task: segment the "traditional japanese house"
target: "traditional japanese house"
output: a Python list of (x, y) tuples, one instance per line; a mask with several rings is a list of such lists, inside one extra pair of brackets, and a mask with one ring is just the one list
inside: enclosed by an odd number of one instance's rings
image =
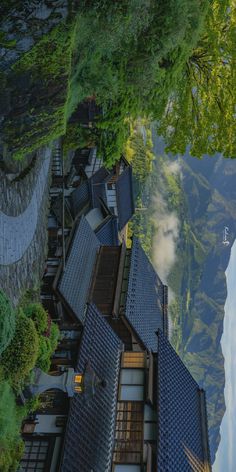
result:
[(133, 186), (132, 185), (132, 168), (123, 156), (122, 156), (120, 160), (111, 170), (101, 167), (89, 178), (84, 180), (71, 194), (71, 212), (74, 218), (86, 213), (90, 210), (96, 208), (104, 211), (104, 206), (110, 210), (111, 214), (116, 215), (118, 219), (118, 229), (121, 231), (125, 226), (134, 213)]
[(75, 151), (73, 157), (72, 164), (75, 169), (77, 174), (79, 175), (80, 174), (85, 177), (89, 178), (93, 175), (102, 167), (103, 163), (101, 158), (97, 156), (97, 149), (96, 147), (93, 147), (89, 148), (80, 148)]
[(123, 229), (132, 215), (134, 210), (133, 194), (132, 189), (132, 169), (128, 164), (126, 160), (122, 157), (117, 165), (110, 171), (103, 167), (98, 170), (89, 178), (86, 176), (75, 176), (78, 187), (74, 187), (73, 178), (68, 188), (63, 178), (61, 185), (51, 187), (51, 198), (50, 213), (48, 219), (48, 232), (49, 250), (45, 278), (55, 272), (61, 258), (65, 257), (65, 242), (73, 227), (75, 220), (84, 215), (100, 241), (104, 245), (119, 245), (124, 235)]
[[(63, 462), (69, 464), (74, 455), (78, 455), (79, 459), (76, 464), (79, 468), (75, 470), (84, 471), (83, 464), (83, 448), (85, 455), (92, 442), (95, 451), (97, 445), (101, 446), (98, 452), (101, 467), (106, 471), (107, 463), (111, 464), (114, 432), (116, 417), (116, 406), (121, 352), (123, 348), (122, 343), (111, 328), (93, 306), (88, 306), (81, 342), (77, 342), (77, 355), (79, 350), (78, 360), (75, 364), (79, 373), (75, 379), (82, 377), (88, 363), (90, 364), (97, 378), (103, 382), (103, 388), (93, 382), (91, 385), (93, 389), (88, 398), (78, 393), (79, 389), (74, 384), (74, 393), (70, 393), (70, 396), (74, 395), (70, 408), (65, 443), (65, 452)], [(46, 405), (42, 403), (41, 408), (23, 423), (23, 437), (25, 444), (25, 451), (20, 466), (21, 471), (31, 471), (58, 472), (64, 436), (69, 404), (67, 396), (61, 390), (49, 389), (40, 396), (43, 403), (46, 397), (57, 393), (57, 397), (63, 399), (62, 403)], [(65, 385), (61, 382), (62, 377), (51, 376), (49, 385)], [(81, 440), (78, 446), (77, 439), (74, 435), (74, 424), (78, 435), (78, 428), (81, 428)], [(68, 391), (72, 389), (72, 385), (68, 384)]]
[(50, 287), (48, 298), (43, 301), (46, 308), (63, 322), (69, 315), (79, 326), (83, 326), (85, 318), (85, 307), (87, 302), (94, 303), (105, 317), (129, 349), (139, 349), (139, 345), (149, 350), (156, 350), (156, 339), (155, 332), (160, 328), (167, 336), (168, 332), (167, 307), (167, 287), (161, 281), (144, 252), (138, 240), (134, 239), (132, 249), (127, 249), (124, 242), (119, 246), (110, 246), (102, 245), (97, 236), (92, 229), (85, 217), (81, 217), (69, 242), (65, 266), (61, 263), (53, 283), (54, 293)]
[(79, 124), (83, 127), (91, 127), (92, 125), (98, 118), (102, 113), (102, 109), (101, 106), (97, 105), (94, 97), (90, 97), (79, 104), (78, 106), (71, 116), (69, 122), (71, 124), (76, 123), (74, 124)]
[(96, 215), (89, 221), (88, 214), (77, 219), (68, 239), (65, 260), (61, 262), (52, 278), (44, 303), (57, 320), (64, 332), (77, 332), (76, 346), (80, 345), (77, 369), (80, 373), (89, 359), (95, 372), (106, 381), (106, 388), (97, 391), (89, 403), (85, 404), (82, 396), (75, 396), (71, 401), (65, 437), (63, 453), (59, 469), (63, 472), (161, 472), (211, 472), (209, 452), (205, 395), (194, 380), (167, 340), (168, 334), (168, 322), (167, 315), (168, 301), (167, 288), (161, 281), (144, 252), (138, 240), (134, 238), (131, 249), (126, 248), (124, 241), (120, 246), (102, 244), (92, 226)]
[(87, 405), (81, 396), (77, 396), (72, 399), (66, 431), (63, 454), (60, 468), (60, 472), (155, 472), (207, 472), (211, 471), (208, 437), (205, 396), (167, 340), (160, 330), (156, 333), (156, 344), (155, 353), (146, 350), (121, 352), (121, 347), (111, 328), (93, 305), (87, 314), (82, 342), (79, 355), (77, 370), (82, 371), (87, 359), (91, 358), (94, 370), (107, 381), (106, 388), (97, 392)]

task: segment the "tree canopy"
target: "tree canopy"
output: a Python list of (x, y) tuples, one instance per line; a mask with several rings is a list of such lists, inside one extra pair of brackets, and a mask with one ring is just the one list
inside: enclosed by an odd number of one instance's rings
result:
[(204, 154), (214, 155), (217, 151), (227, 157), (236, 157), (236, 151), (236, 35), (236, 9), (234, 0), (213, 0), (207, 13), (204, 31), (196, 46), (193, 50), (183, 70), (182, 77), (171, 95), (165, 112), (158, 125), (158, 132), (164, 136), (168, 145), (168, 149), (174, 153), (180, 152), (184, 153), (188, 145), (191, 149), (191, 154), (200, 157)]
[(24, 381), (27, 376), (35, 365), (38, 354), (38, 335), (33, 321), (27, 317), (21, 310), (16, 320), (16, 327), (13, 339), (9, 345), (4, 351), (1, 358), (1, 363), (3, 367), (6, 378), (14, 385)]
[(102, 105), (103, 113), (95, 127), (94, 136), (99, 149), (109, 163), (114, 162), (114, 157), (118, 158), (129, 133), (129, 122), (128, 118), (135, 119), (140, 116), (149, 116), (155, 118), (161, 116), (164, 111), (169, 96), (179, 80), (183, 68), (199, 38), (209, 2), (208, 0), (145, 0), (134, 0), (114, 2), (104, 0), (92, 2), (88, 1), (82, 1), (77, 8), (80, 12), (78, 23), (78, 33), (76, 37), (70, 84), (71, 93), (68, 103), (68, 109), (72, 110), (81, 99), (93, 96), (98, 104)]

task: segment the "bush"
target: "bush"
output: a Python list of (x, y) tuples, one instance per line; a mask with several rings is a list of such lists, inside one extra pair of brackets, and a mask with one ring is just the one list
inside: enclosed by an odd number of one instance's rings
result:
[(15, 396), (9, 383), (5, 381), (0, 383), (0, 441), (5, 440), (11, 440), (9, 439), (15, 440), (19, 435), (19, 423), (17, 420), (17, 411), (15, 401)]
[(51, 357), (55, 350), (57, 346), (60, 334), (59, 328), (56, 324), (52, 322), (48, 314), (40, 303), (32, 303), (27, 306), (23, 308), (24, 313), (27, 317), (32, 319), (38, 334), (39, 342), (36, 365), (44, 371), (47, 372), (49, 371), (51, 362)]
[(22, 419), (22, 412), (24, 416), (24, 408), (20, 408), (16, 406), (14, 394), (10, 386), (5, 380), (0, 383), (0, 468), (1, 472), (13, 472), (17, 470), (19, 465), (19, 462), (23, 453), (24, 447), (23, 441), (20, 438), (20, 431)]
[(50, 368), (51, 360), (51, 358), (57, 346), (60, 334), (59, 328), (56, 324), (52, 322), (51, 324), (49, 337), (44, 336), (40, 336), (39, 341), (39, 351), (37, 361), (37, 366), (43, 370), (43, 371), (48, 372)]
[(1, 291), (0, 292), (0, 356), (2, 353), (7, 347), (12, 339), (14, 335), (15, 327), (15, 318), (16, 314), (11, 305), (5, 294)]
[(24, 312), (27, 317), (32, 318), (33, 321), (37, 330), (38, 334), (42, 334), (46, 332), (47, 331), (48, 323), (48, 314), (40, 303), (32, 303), (25, 308), (24, 307)]
[(37, 366), (41, 369), (46, 372), (48, 372), (50, 368), (50, 364), (51, 354), (52, 354), (50, 342), (48, 338), (41, 336), (39, 340), (39, 351), (37, 361)]
[(26, 316), (21, 310), (16, 320), (16, 328), (14, 336), (11, 342), (2, 355), (1, 361), (6, 378), (9, 379), (12, 384), (16, 385), (23, 381), (34, 367), (38, 356), (39, 342), (37, 332), (33, 321)]
[(24, 452), (24, 444), (23, 440), (19, 439), (16, 443), (6, 442), (0, 443), (1, 454), (0, 455), (0, 468), (1, 472), (15, 472), (19, 470), (19, 464)]
[(54, 352), (56, 350), (60, 336), (60, 331), (57, 324), (56, 323), (52, 323), (51, 326), (51, 330), (49, 339), (50, 341), (52, 352)]

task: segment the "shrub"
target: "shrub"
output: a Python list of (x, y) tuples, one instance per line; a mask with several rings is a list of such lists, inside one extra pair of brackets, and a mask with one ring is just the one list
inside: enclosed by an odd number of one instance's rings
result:
[(2, 381), (0, 384), (0, 468), (1, 472), (13, 472), (17, 470), (19, 465), (19, 462), (23, 453), (24, 447), (23, 441), (20, 438), (20, 431), (22, 419), (22, 412), (24, 416), (24, 408), (20, 408), (16, 406), (14, 394), (11, 387), (8, 382)]
[(37, 361), (37, 366), (41, 368), (43, 371), (48, 372), (50, 368), (51, 360), (51, 358), (57, 346), (60, 334), (59, 328), (56, 324), (52, 322), (51, 324), (49, 337), (44, 336), (40, 336), (39, 341), (39, 351)]
[(48, 314), (40, 303), (32, 303), (25, 308), (24, 307), (24, 312), (27, 317), (32, 318), (33, 321), (35, 325), (36, 329), (39, 334), (42, 334), (46, 332), (48, 325)]
[(12, 307), (8, 299), (5, 294), (1, 291), (0, 292), (0, 356), (2, 353), (7, 347), (12, 339), (14, 335), (15, 327), (15, 312)]
[(24, 444), (23, 440), (20, 439), (16, 442), (12, 442), (14, 443), (4, 441), (0, 443), (1, 454), (0, 455), (0, 468), (1, 472), (15, 472), (19, 470), (19, 463), (23, 455), (24, 449)]
[(19, 424), (17, 420), (17, 411), (15, 401), (15, 396), (9, 383), (5, 381), (0, 383), (0, 441), (13, 439), (14, 441), (19, 435)]
[(51, 354), (52, 354), (50, 342), (48, 338), (41, 336), (40, 335), (39, 344), (39, 349), (37, 361), (37, 366), (41, 369), (46, 372), (48, 372), (50, 368), (50, 364)]
[(1, 360), (5, 375), (10, 381), (12, 383), (16, 385), (23, 381), (35, 365), (38, 354), (39, 344), (37, 332), (33, 321), (26, 316), (21, 310), (16, 320), (16, 328), (14, 336), (11, 342), (5, 351), (3, 352)]
[(60, 336), (60, 331), (57, 324), (56, 323), (52, 323), (51, 326), (51, 330), (49, 339), (50, 341), (52, 352), (54, 352), (56, 350)]

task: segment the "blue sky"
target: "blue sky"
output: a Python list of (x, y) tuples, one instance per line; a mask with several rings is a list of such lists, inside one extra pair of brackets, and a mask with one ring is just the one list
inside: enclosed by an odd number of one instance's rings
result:
[(221, 441), (217, 453), (215, 462), (213, 468), (213, 472), (236, 472), (236, 240), (232, 247), (230, 261), (226, 273), (228, 294), (225, 307), (224, 332), (222, 338), (222, 348), (225, 359), (225, 367), (226, 381), (225, 392), (226, 412), (223, 419), (220, 430), (221, 436)]

